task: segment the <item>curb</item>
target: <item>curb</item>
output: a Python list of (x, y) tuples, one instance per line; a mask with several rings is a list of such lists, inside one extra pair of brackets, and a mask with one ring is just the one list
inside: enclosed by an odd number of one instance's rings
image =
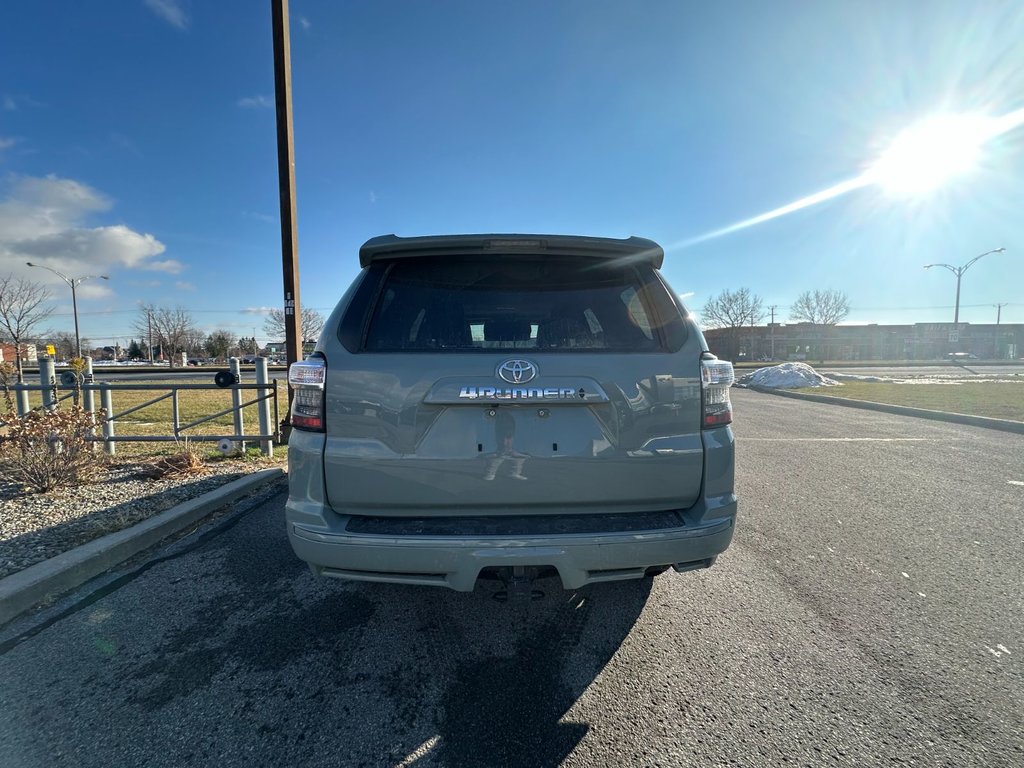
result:
[(1024, 434), (1024, 422), (925, 409), (837, 397), (796, 392), (753, 386), (748, 386), (744, 388), (762, 393), (803, 400), (916, 417), (965, 425), (976, 426), (1009, 432)]
[(0, 625), (4, 624), (45, 599), (69, 591), (159, 542), (166, 537), (191, 525), (218, 509), (258, 488), (283, 476), (284, 469), (271, 468), (237, 479), (199, 497), (186, 501), (126, 529), (101, 537), (6, 577), (0, 580)]

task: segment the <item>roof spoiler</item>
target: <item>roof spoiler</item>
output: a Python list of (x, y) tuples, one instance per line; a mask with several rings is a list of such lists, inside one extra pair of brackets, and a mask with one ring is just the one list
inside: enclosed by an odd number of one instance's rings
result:
[(360, 266), (365, 268), (375, 261), (443, 255), (470, 255), (487, 253), (573, 255), (647, 262), (659, 270), (663, 264), (664, 252), (661, 246), (650, 240), (637, 237), (622, 239), (563, 235), (478, 234), (411, 237), (387, 235), (372, 238), (362, 245), (359, 252)]

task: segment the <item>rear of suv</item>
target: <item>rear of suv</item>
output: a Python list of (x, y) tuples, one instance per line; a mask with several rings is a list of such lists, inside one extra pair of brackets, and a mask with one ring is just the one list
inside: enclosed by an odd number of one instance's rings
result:
[(679, 571), (709, 567), (732, 540), (736, 513), (731, 402), (732, 366), (710, 354), (702, 334), (660, 273), (664, 250), (651, 240), (535, 235), (462, 235), (408, 238), (385, 236), (369, 240), (360, 250), (361, 271), (327, 321), (313, 356), (291, 367), (288, 380), (294, 389), (289, 446), (288, 536), (295, 553), (321, 575), (343, 579), (435, 585), (470, 591), (484, 572), (519, 580), (554, 569), (567, 590), (598, 582), (642, 577), (673, 567)]

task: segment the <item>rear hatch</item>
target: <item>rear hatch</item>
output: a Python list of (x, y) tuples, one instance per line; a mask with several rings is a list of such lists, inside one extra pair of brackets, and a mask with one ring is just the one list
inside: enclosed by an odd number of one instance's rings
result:
[(656, 269), (661, 254), (635, 247), (636, 241), (597, 241), (635, 246), (605, 253), (537, 240), (414, 254), (385, 253), (364, 261), (365, 273), (337, 328), (329, 329), (319, 345), (327, 358), (325, 476), (329, 504), (339, 513), (420, 517), (656, 511), (688, 508), (699, 496), (702, 476), (700, 343)]

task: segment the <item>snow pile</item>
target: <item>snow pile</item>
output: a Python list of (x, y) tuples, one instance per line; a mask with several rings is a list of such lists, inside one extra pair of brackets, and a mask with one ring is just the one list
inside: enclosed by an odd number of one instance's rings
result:
[(839, 385), (839, 382), (820, 374), (807, 364), (800, 362), (788, 362), (779, 365), (761, 368), (738, 379), (737, 385), (743, 387), (752, 386), (782, 389)]

